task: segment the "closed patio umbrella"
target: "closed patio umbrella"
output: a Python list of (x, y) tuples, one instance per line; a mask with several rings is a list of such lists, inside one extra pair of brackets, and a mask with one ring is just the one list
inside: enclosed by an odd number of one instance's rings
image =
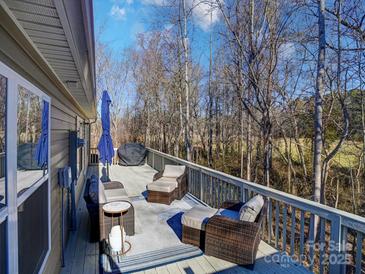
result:
[(48, 143), (49, 111), (49, 104), (47, 101), (43, 101), (42, 119), (41, 122), (41, 134), (38, 141), (36, 148), (34, 157), (37, 162), (37, 165), (42, 168), (46, 168), (48, 161)]
[(114, 149), (111, 136), (110, 133), (110, 114), (109, 107), (111, 103), (111, 100), (107, 91), (105, 90), (102, 95), (101, 112), (101, 117), (102, 127), (103, 131), (98, 145), (100, 160), (104, 166), (107, 165), (107, 175), (109, 178), (109, 164), (111, 163), (114, 156)]

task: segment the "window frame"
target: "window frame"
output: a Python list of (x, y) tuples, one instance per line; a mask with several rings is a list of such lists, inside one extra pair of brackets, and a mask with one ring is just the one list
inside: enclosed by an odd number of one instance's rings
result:
[[(19, 268), (18, 255), (18, 207), (22, 204), (36, 191), (44, 184), (47, 183), (47, 199), (48, 221), (48, 244), (47, 251), (40, 268), (39, 271), (43, 272), (51, 250), (51, 184), (50, 179), (52, 178), (51, 171), (51, 98), (44, 92), (38, 88), (19, 74), (0, 61), (0, 74), (7, 78), (6, 127), (6, 173), (5, 179), (6, 201), (6, 206), (0, 212), (0, 223), (7, 220), (6, 230), (7, 240), (6, 251), (7, 271), (10, 273), (18, 273)], [(17, 126), (8, 126), (11, 125), (17, 125), (18, 91), (19, 86), (26, 88), (35, 95), (39, 96), (40, 99), (48, 102), (50, 107), (49, 109), (48, 146), (48, 156), (47, 173), (34, 183), (18, 197), (17, 184), (7, 182), (17, 182), (17, 139)], [(13, 93), (16, 96), (8, 96)], [(8, 153), (10, 151), (13, 153)]]

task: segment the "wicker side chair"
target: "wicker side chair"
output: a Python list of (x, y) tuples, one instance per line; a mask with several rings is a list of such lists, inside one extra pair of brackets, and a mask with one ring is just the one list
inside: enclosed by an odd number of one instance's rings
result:
[[(102, 207), (107, 203), (112, 201), (105, 202), (99, 202), (99, 229), (100, 241), (104, 240), (107, 236), (112, 227), (112, 216), (103, 212)], [(135, 216), (133, 204), (129, 200), (127, 193), (125, 198), (124, 196), (121, 200), (130, 203), (131, 206), (127, 212), (127, 213), (123, 214), (123, 223), (125, 231), (128, 236), (131, 236), (135, 234)], [(108, 182), (103, 184), (106, 193), (109, 190), (119, 190), (124, 187), (122, 183), (118, 182)], [(117, 218), (118, 217), (114, 216), (114, 225)], [(104, 216), (104, 227), (102, 221)]]
[[(205, 253), (209, 255), (241, 265), (249, 265), (254, 264), (259, 244), (261, 240), (260, 233), (262, 225), (267, 213), (267, 199), (265, 199), (264, 205), (260, 213), (257, 217), (255, 222), (249, 222), (238, 220), (236, 220), (223, 216), (216, 215), (210, 218), (206, 226), (205, 243)], [(235, 211), (239, 211), (243, 203), (241, 202), (227, 201), (220, 207)]]
[[(147, 201), (149, 202), (156, 203), (160, 203), (170, 205), (173, 200), (178, 199), (182, 199), (187, 192), (188, 188), (187, 175), (187, 169), (186, 167), (184, 173), (180, 176), (176, 178), (177, 184), (178, 186), (170, 192), (156, 191), (150, 190), (149, 191), (147, 187)], [(162, 170), (155, 174), (153, 178), (153, 182), (157, 181), (163, 177), (164, 170)]]

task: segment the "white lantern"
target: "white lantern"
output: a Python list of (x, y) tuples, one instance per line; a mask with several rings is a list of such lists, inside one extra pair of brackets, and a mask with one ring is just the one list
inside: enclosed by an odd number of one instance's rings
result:
[(124, 228), (123, 230), (123, 243), (122, 240), (121, 228), (118, 224), (117, 226), (113, 226), (110, 233), (109, 234), (109, 243), (113, 252), (120, 252), (122, 249), (122, 244), (123, 246), (125, 241), (126, 235)]

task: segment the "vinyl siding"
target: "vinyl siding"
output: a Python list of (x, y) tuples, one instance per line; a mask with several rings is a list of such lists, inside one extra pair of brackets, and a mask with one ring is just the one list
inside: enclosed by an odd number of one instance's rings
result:
[[(44, 273), (59, 273), (61, 264), (61, 191), (58, 186), (57, 169), (68, 165), (69, 147), (68, 134), (69, 130), (77, 130), (77, 121), (85, 121), (81, 114), (77, 112), (77, 108), (70, 103), (58, 90), (56, 86), (51, 81), (37, 66), (18, 45), (16, 41), (12, 39), (4, 29), (0, 25), (0, 61), (6, 64), (39, 88), (51, 97), (51, 242), (52, 240), (51, 252), (45, 268)], [(83, 170), (78, 181), (76, 189), (76, 200), (78, 201), (81, 195), (84, 183), (84, 172), (87, 168), (87, 157), (85, 157)], [(85, 138), (87, 142), (89, 135), (85, 133)]]

